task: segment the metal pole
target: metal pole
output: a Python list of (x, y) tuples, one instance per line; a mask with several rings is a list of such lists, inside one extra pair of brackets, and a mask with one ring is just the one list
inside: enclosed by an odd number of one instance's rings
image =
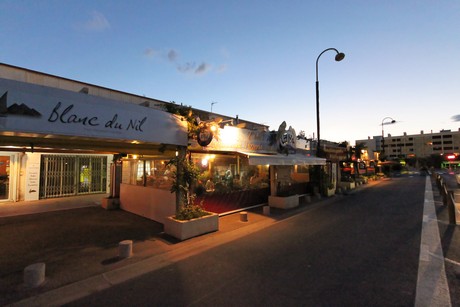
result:
[[(319, 88), (318, 67), (318, 63), (320, 58), (322, 54), (328, 51), (332, 50), (336, 52), (335, 61), (342, 61), (345, 56), (345, 54), (339, 52), (337, 49), (333, 48), (328, 48), (324, 50), (318, 55), (318, 56), (316, 60), (316, 102), (317, 136), (317, 146), (316, 153), (317, 157), (322, 157), (323, 155), (321, 148), (320, 133), (320, 121), (319, 100)], [(321, 193), (322, 185), (322, 171), (321, 166), (317, 166), (318, 174), (318, 183), (319, 193)]]
[(319, 82), (317, 79), (316, 84), (316, 108), (317, 126), (317, 157), (320, 157), (321, 155), (320, 142), (320, 120), (319, 101)]

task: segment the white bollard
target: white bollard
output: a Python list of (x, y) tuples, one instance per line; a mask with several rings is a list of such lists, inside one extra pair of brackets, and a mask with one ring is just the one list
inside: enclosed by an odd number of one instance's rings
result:
[(240, 221), (245, 222), (249, 221), (248, 220), (248, 213), (244, 211), (242, 212), (240, 212)]
[(119, 258), (128, 258), (132, 256), (132, 240), (124, 240), (119, 243)]
[(456, 203), (460, 203), (460, 191), (455, 191), (453, 192), (454, 196), (454, 200)]
[(454, 202), (453, 204), (454, 208), (456, 225), (460, 225), (460, 191), (454, 191), (453, 194)]
[(24, 282), (27, 287), (36, 287), (41, 285), (45, 280), (45, 263), (36, 263), (26, 267), (24, 270)]
[(263, 214), (266, 215), (270, 215), (270, 207), (268, 206), (263, 206)]

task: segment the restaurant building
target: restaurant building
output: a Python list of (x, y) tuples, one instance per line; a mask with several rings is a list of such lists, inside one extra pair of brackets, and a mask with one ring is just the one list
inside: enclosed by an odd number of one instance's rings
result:
[(310, 167), (314, 165), (325, 165), (325, 159), (318, 159), (305, 150), (297, 148), (295, 131), (283, 122), (277, 131), (269, 131), (267, 126), (254, 123), (234, 117), (229, 117), (190, 108), (199, 127), (198, 134), (190, 135), (185, 117), (164, 111), (172, 106), (179, 109), (187, 107), (118, 91), (0, 63), (0, 202), (15, 202), (91, 194), (101, 194), (101, 198), (109, 197), (118, 198), (121, 209), (161, 222), (168, 216), (174, 214), (176, 206), (176, 195), (170, 192), (175, 169), (168, 162), (180, 152), (187, 152), (189, 157), (200, 169), (200, 176), (194, 190), (206, 209), (222, 214), (266, 203), (269, 195), (304, 194), (311, 190)]
[[(180, 148), (186, 148), (188, 143), (186, 123), (179, 117), (149, 106), (162, 104), (161, 102), (80, 82), (7, 65), (0, 63), (0, 167), (2, 202), (15, 202), (91, 194), (101, 194), (101, 199), (107, 196), (119, 197), (121, 208), (160, 220), (159, 216), (173, 214), (175, 209), (175, 197), (166, 190), (155, 190), (152, 197), (151, 190), (144, 189), (139, 192), (136, 174), (125, 171), (144, 162), (135, 157), (148, 157), (153, 161), (146, 173), (157, 176), (160, 171), (162, 163), (172, 158)], [(136, 197), (143, 197), (151, 203), (162, 202), (162, 206), (154, 210), (137, 212)]]
[(191, 160), (200, 167), (200, 177), (195, 191), (203, 202), (204, 207), (211, 211), (219, 213), (231, 212), (257, 205), (268, 203), (269, 196), (278, 196), (299, 195), (311, 193), (313, 189), (310, 178), (311, 165), (325, 165), (327, 160), (313, 157), (305, 150), (297, 148), (297, 140), (295, 131), (290, 127), (286, 130), (286, 122), (282, 123), (277, 131), (269, 131), (267, 126), (256, 125), (249, 129), (245, 128), (237, 122), (232, 121), (225, 123), (219, 120), (211, 120), (203, 125), (203, 131), (196, 140), (192, 140), (189, 148)]

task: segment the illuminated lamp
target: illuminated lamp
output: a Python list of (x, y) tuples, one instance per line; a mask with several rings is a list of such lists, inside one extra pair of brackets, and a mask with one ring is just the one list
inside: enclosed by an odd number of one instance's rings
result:
[(454, 154), (449, 154), (447, 157), (448, 160), (455, 160), (456, 159), (456, 155)]
[(215, 125), (211, 125), (210, 128), (211, 131), (213, 132), (217, 131), (217, 126)]

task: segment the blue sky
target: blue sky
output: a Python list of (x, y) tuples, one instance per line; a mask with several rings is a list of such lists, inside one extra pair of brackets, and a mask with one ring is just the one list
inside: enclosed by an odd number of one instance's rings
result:
[(173, 101), (209, 111), (214, 101), (213, 112), (268, 125), (273, 131), (284, 121), (298, 132), (302, 129), (308, 137), (316, 134), (315, 70), (317, 57), (323, 50), (333, 47), (346, 54), (344, 61), (334, 62), (334, 51), (325, 52), (319, 59), (321, 138), (338, 142), (346, 140), (354, 144), (355, 140), (381, 134), (381, 123), (384, 118), (392, 116), (398, 123), (385, 126), (385, 134), (400, 135), (460, 128), (460, 121), (453, 121), (460, 112), (460, 1), (438, 0), (386, 0), (334, 1), (330, 0), (270, 1), (208, 0), (158, 1), (92, 1), (0, 0), (0, 62), (166, 101)]

